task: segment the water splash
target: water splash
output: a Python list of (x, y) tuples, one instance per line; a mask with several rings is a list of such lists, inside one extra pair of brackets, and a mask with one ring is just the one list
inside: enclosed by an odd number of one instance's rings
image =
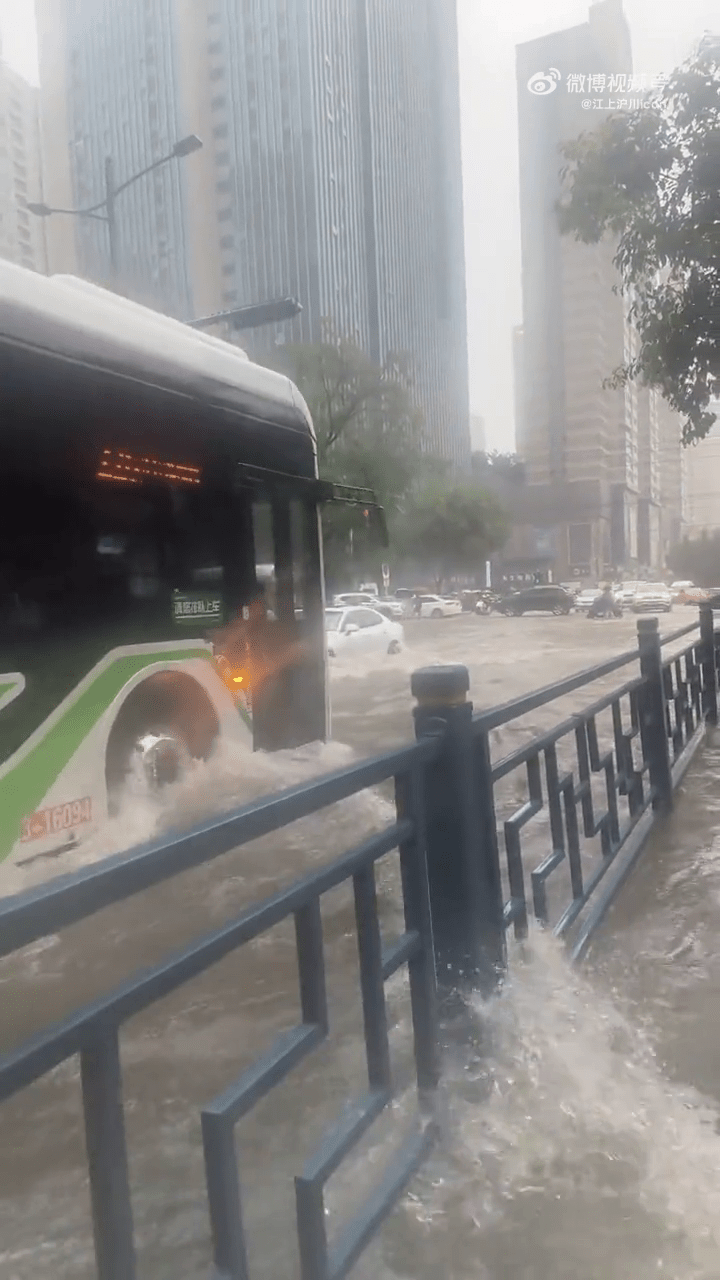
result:
[(569, 969), (564, 953), (552, 939), (538, 934), (515, 956), (503, 997), (479, 1011), (492, 1040), (490, 1092), (486, 1087), (486, 1067), (455, 1058), (445, 1079), (444, 1094), (449, 1118), (446, 1153), (423, 1177), (391, 1234), (388, 1251), (397, 1274), (429, 1279), (443, 1270), (443, 1260), (453, 1259), (443, 1272), (457, 1280), (505, 1280), (546, 1280), (716, 1280), (720, 1272), (720, 1150), (714, 1110), (695, 1092), (667, 1082), (648, 1042), (625, 1013), (585, 975)]

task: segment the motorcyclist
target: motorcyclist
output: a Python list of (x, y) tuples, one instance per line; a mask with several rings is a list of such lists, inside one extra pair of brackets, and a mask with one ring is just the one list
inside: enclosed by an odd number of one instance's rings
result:
[(597, 615), (604, 618), (608, 618), (612, 616), (615, 610), (615, 601), (613, 596), (611, 584), (607, 583), (603, 586), (601, 594), (596, 602)]

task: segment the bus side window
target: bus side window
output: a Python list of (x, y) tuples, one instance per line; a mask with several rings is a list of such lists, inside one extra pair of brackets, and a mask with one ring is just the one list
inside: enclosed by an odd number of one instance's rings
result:
[(273, 513), (270, 501), (255, 501), (252, 506), (252, 516), (255, 571), (257, 594), (262, 601), (269, 619), (276, 620), (278, 616), (277, 604), (275, 550), (273, 535)]

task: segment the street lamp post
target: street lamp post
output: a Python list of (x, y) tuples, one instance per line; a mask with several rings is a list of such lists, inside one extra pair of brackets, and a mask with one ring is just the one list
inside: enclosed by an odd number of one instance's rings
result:
[(46, 218), (56, 214), (91, 218), (107, 223), (109, 252), (113, 281), (117, 282), (118, 257), (116, 206), (117, 197), (129, 187), (148, 174), (174, 159), (181, 159), (202, 148), (202, 141), (195, 135), (191, 134), (177, 142), (170, 152), (147, 166), (119, 185), (115, 184), (113, 156), (106, 156), (104, 172), (105, 196), (103, 200), (88, 208), (70, 209), (52, 207), (44, 203), (27, 203), (27, 209), (36, 216)]

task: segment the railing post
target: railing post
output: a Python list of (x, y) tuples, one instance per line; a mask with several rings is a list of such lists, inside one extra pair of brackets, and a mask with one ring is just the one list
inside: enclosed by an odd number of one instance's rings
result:
[(703, 675), (703, 709), (707, 723), (713, 726), (718, 724), (718, 687), (715, 648), (715, 628), (712, 601), (705, 601), (700, 604), (700, 635), (701, 641), (700, 650)]
[(650, 781), (654, 792), (653, 807), (657, 812), (668, 812), (673, 806), (673, 790), (666, 703), (663, 681), (661, 645), (657, 617), (638, 618), (637, 626), (640, 660), (640, 669), (644, 682), (640, 692), (641, 736), (644, 755), (649, 767)]
[(472, 703), (468, 701), (469, 673), (464, 665), (421, 669), (412, 674), (411, 690), (418, 703), (413, 712), (417, 739), (430, 736), (442, 738), (440, 757), (425, 769), (425, 800), (428, 873), (435, 952), (436, 975), (441, 994), (474, 989), (488, 996), (497, 986), (505, 966), (505, 933), (489, 757), (486, 751), (476, 750), (472, 722)]

